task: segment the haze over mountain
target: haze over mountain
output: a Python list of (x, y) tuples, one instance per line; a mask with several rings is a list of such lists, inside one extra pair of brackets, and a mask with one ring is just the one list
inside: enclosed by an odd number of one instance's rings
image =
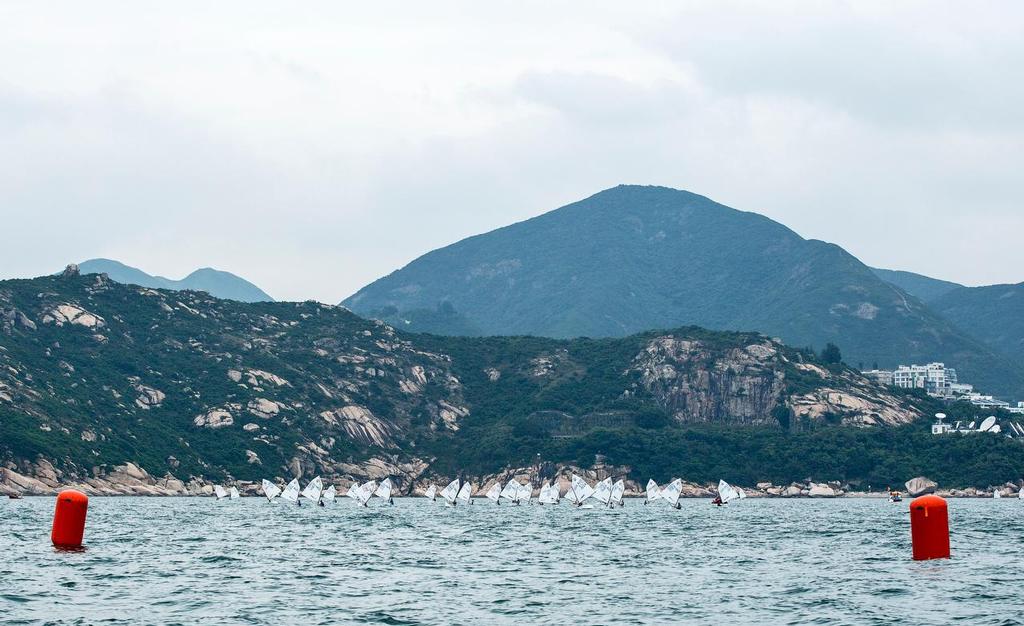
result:
[(964, 288), (964, 285), (949, 281), (942, 280), (907, 271), (873, 268), (874, 273), (883, 280), (900, 288), (927, 303), (941, 296), (954, 290)]
[(249, 302), (274, 301), (269, 295), (252, 283), (232, 273), (210, 268), (200, 268), (179, 281), (149, 274), (141, 270), (110, 259), (97, 258), (78, 263), (81, 273), (105, 273), (111, 279), (117, 282), (155, 288), (177, 290), (191, 290), (204, 291), (218, 298)]
[[(941, 360), (959, 368), (964, 378), (995, 394), (1024, 395), (1023, 369), (931, 310), (919, 299), (888, 282), (837, 245), (802, 238), (788, 228), (761, 215), (735, 210), (693, 193), (660, 187), (620, 186), (523, 222), (470, 238), (429, 253), (357, 292), (342, 303), (358, 313), (382, 318), (407, 329), (456, 334), (473, 328), (478, 334), (605, 337), (690, 324), (722, 330), (754, 330), (780, 337), (790, 345), (822, 347), (828, 342), (840, 344), (848, 363), (891, 367), (901, 363)], [(416, 322), (428, 318), (430, 326)]]
[(1018, 284), (968, 287), (952, 290), (929, 302), (929, 306), (960, 327), (970, 329), (971, 334), (1012, 359), (1019, 360), (1024, 359), (1024, 283)]

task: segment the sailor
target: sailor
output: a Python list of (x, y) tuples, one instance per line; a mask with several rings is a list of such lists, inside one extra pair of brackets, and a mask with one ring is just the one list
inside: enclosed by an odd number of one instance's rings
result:
[(394, 501), (392, 496), (389, 495), (389, 505), (394, 505)]
[[(719, 495), (715, 497), (715, 498), (711, 503), (717, 506), (722, 506), (723, 502), (720, 495)], [(677, 505), (678, 507), (678, 502)]]

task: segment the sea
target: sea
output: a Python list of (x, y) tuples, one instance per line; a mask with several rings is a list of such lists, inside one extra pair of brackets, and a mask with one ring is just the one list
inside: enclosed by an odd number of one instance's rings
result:
[(48, 540), (55, 501), (51, 496), (0, 501), (0, 624), (489, 624), (1021, 624), (1024, 616), (1024, 500), (950, 499), (952, 559), (922, 562), (912, 561), (908, 506), (879, 499), (748, 499), (717, 508), (705, 500), (682, 500), (682, 510), (634, 499), (617, 509), (578, 509), (568, 504), (499, 506), (482, 499), (453, 508), (421, 498), (401, 498), (362, 509), (344, 498), (329, 508), (270, 503), (263, 499), (96, 497), (90, 499), (84, 550), (71, 552), (53, 549)]

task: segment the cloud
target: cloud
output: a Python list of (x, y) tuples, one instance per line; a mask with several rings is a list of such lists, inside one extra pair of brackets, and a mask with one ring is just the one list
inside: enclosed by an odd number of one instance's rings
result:
[(1024, 252), (1016, 240), (1024, 225), (1019, 172), (1024, 156), (1021, 84), (1011, 75), (1024, 59), (1014, 26), (1021, 16), (1017, 5), (924, 3), (706, 3), (631, 7), (613, 3), (488, 5), (455, 2), (419, 6), (317, 4), (299, 12), (262, 4), (177, 5), (159, 12), (122, 5), (69, 6), (56, 14), (28, 4), (9, 9), (0, 23), (0, 172), (0, 221), (3, 225), (0, 270), (5, 277), (53, 272), (69, 261), (106, 255), (163, 275), (180, 276), (199, 266), (217, 266), (250, 278), (277, 298), (337, 301), (432, 248), (547, 211), (620, 183), (660, 184), (689, 189), (736, 207), (765, 213), (806, 236), (837, 242), (872, 264), (909, 269), (969, 283), (1019, 281)]

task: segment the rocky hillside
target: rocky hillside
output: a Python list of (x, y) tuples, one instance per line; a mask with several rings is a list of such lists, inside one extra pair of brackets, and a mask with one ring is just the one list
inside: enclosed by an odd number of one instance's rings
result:
[[(498, 471), (494, 464), (510, 467), (536, 461), (532, 436), (565, 443), (599, 430), (679, 428), (688, 425), (745, 426), (795, 432), (817, 424), (894, 425), (913, 421), (920, 413), (906, 398), (893, 396), (844, 367), (823, 367), (806, 354), (752, 333), (718, 333), (692, 328), (613, 339), (449, 338), (400, 334), (382, 322), (364, 320), (343, 308), (315, 303), (246, 303), (216, 299), (202, 292), (158, 290), (116, 283), (102, 275), (67, 275), (0, 282), (0, 461), (12, 482), (16, 476), (108, 481), (149, 476), (176, 486), (230, 478), (396, 475), (404, 489), (431, 472)], [(512, 433), (493, 448), (461, 456), (467, 447), (504, 432)], [(553, 448), (550, 461), (564, 461)]]
[(913, 296), (878, 277), (872, 270), (836, 245), (806, 239), (762, 215), (735, 210), (693, 193), (658, 187), (619, 186), (538, 217), (435, 250), (355, 293), (343, 303), (359, 314), (383, 319), (401, 328), (442, 334), (533, 335), (556, 337), (611, 337), (690, 324), (708, 328), (760, 332), (782, 338), (788, 345), (823, 347), (828, 341), (840, 345), (849, 363), (893, 367), (900, 363), (940, 360), (953, 364), (981, 388), (1009, 396), (1024, 395), (1024, 368), (969, 336)]

